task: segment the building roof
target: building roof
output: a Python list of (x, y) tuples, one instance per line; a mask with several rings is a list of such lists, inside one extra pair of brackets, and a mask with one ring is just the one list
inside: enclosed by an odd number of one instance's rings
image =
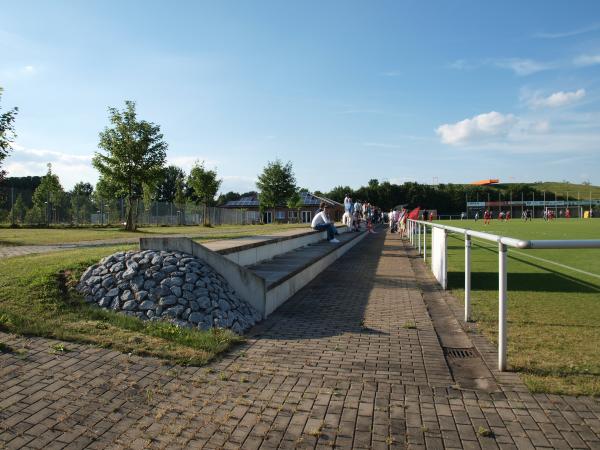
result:
[[(342, 206), (342, 204), (328, 198), (317, 196), (311, 193), (303, 191), (300, 195), (303, 207), (310, 206), (318, 207), (322, 201), (334, 206)], [(259, 207), (259, 198), (252, 196), (243, 197), (238, 200), (229, 201), (221, 207), (232, 208), (246, 208)]]

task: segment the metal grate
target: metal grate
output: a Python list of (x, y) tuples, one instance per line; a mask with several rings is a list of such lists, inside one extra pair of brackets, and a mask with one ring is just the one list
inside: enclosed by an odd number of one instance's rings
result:
[(458, 359), (472, 358), (476, 358), (477, 356), (474, 348), (462, 348), (444, 347), (444, 353), (446, 357)]

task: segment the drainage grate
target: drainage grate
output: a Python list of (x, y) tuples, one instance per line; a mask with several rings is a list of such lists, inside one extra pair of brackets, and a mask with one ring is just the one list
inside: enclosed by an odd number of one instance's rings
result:
[(446, 357), (459, 359), (472, 358), (476, 358), (477, 356), (474, 348), (462, 348), (444, 347), (444, 353)]

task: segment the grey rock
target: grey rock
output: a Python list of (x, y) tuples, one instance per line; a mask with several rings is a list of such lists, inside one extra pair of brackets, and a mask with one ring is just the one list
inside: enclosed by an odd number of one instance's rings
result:
[(138, 273), (132, 268), (130, 268), (123, 272), (122, 277), (123, 280), (129, 280), (133, 278)]
[(116, 282), (114, 276), (110, 275), (106, 276), (105, 276), (101, 283), (103, 288), (107, 289), (110, 289), (115, 283)]
[(163, 257), (159, 255), (156, 256), (151, 259), (151, 263), (154, 267), (154, 265), (158, 265), (158, 266), (162, 265), (163, 261)]
[(218, 303), (218, 307), (219, 307), (221, 311), (226, 312), (230, 310), (231, 309), (229, 303), (226, 301), (222, 299), (219, 299)]
[(82, 283), (89, 279), (92, 275), (92, 272), (99, 266), (96, 264), (89, 267), (89, 268), (85, 270), (80, 279), (80, 280)]
[(111, 267), (110, 271), (113, 273), (119, 272), (123, 271), (125, 267), (123, 263), (122, 262), (118, 262)]
[(139, 309), (142, 310), (152, 310), (156, 308), (156, 303), (150, 300), (146, 300), (141, 303), (140, 302)]
[(197, 312), (193, 312), (189, 315), (188, 320), (188, 321), (193, 322), (191, 323), (197, 324), (201, 322), (204, 316), (203, 314)]
[(176, 318), (180, 316), (183, 312), (184, 311), (184, 307), (182, 305), (178, 305), (167, 309), (163, 314), (163, 316), (171, 317), (172, 318)]
[(196, 297), (192, 292), (188, 291), (183, 291), (182, 295), (184, 296), (182, 297), (188, 301), (192, 301), (196, 299)]
[(194, 290), (195, 286), (193, 284), (189, 283), (184, 283), (182, 287), (183, 290), (186, 291), (192, 292)]
[(111, 305), (113, 298), (114, 297), (102, 297), (98, 303), (99, 306), (102, 307), (107, 308)]
[(100, 283), (102, 279), (100, 276), (96, 275), (95, 275), (88, 278), (86, 284), (89, 285), (94, 285)]
[(130, 311), (135, 310), (137, 306), (137, 302), (136, 302), (133, 300), (128, 300), (130, 301), (126, 301), (123, 306), (122, 309), (126, 311)]
[(169, 274), (176, 271), (177, 270), (177, 266), (173, 265), (167, 265), (163, 267), (162, 272), (165, 273)]
[(152, 279), (146, 279), (143, 285), (143, 289), (146, 290), (150, 290), (150, 289), (155, 287), (156, 286), (156, 282)]
[(140, 275), (138, 275), (131, 280), (131, 288), (136, 292), (143, 289), (144, 284), (144, 277)]
[(185, 281), (186, 283), (195, 284), (198, 279), (199, 278), (197, 274), (193, 273), (186, 273), (185, 277)]
[(155, 316), (155, 312), (153, 310), (149, 310), (146, 312), (146, 316), (150, 319), (153, 319)]
[(177, 297), (173, 296), (175, 295), (169, 295), (171, 296), (162, 297), (159, 301), (159, 305), (164, 306), (168, 306), (177, 304)]
[(198, 303), (194, 301), (190, 301), (190, 306), (191, 310), (195, 312), (195, 311), (199, 311), (200, 307)]
[(174, 296), (181, 297), (182, 293), (182, 289), (178, 286), (171, 286), (171, 289), (170, 289)]
[(176, 286), (180, 287), (184, 284), (184, 280), (179, 276), (173, 276), (172, 274), (171, 281), (171, 286)]
[(132, 291), (130, 290), (125, 290), (121, 296), (121, 300), (125, 302), (129, 301), (134, 299), (134, 295)]
[(148, 291), (145, 291), (141, 290), (143, 291), (138, 291), (135, 295), (136, 300), (140, 301), (144, 301), (148, 296)]
[(114, 297), (119, 295), (119, 290), (116, 286), (115, 288), (110, 289), (106, 294), (107, 297)]
[(131, 259), (126, 262), (126, 267), (131, 270), (133, 271), (137, 271), (139, 267), (139, 265), (135, 260)]

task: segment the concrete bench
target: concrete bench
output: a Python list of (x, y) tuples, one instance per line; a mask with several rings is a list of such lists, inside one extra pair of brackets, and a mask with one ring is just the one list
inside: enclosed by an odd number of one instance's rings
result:
[(224, 277), (240, 296), (260, 312), (264, 319), (336, 260), (366, 236), (366, 232), (348, 233), (342, 227), (338, 245), (325, 241), (326, 233), (311, 230), (266, 237), (258, 236), (253, 239), (244, 238), (231, 240), (200, 244), (188, 238), (182, 237), (140, 238), (140, 250), (178, 251), (191, 254), (203, 260)]

